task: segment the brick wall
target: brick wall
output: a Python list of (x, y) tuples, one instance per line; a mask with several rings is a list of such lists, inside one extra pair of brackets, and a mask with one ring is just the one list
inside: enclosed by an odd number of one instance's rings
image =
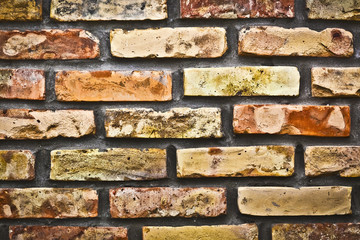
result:
[(0, 185), (0, 239), (23, 239), (78, 239), (155, 239), (321, 239), (359, 239), (359, 164), (359, 83), (360, 69), (358, 63), (360, 45), (357, 6), (353, 1), (332, 1), (329, 6), (317, 0), (297, 1), (286, 0), (276, 1), (228, 1), (219, 7), (197, 0), (139, 1), (114, 5), (100, 1), (83, 0), (72, 4), (67, 1), (51, 0), (6, 1), (0, 4)]

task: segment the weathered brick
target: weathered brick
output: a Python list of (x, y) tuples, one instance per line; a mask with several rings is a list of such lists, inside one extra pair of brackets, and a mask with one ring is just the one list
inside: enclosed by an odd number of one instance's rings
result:
[(166, 166), (166, 150), (162, 149), (143, 149), (145, 150), (129, 148), (120, 148), (116, 149), (106, 149), (104, 152), (97, 149), (87, 150), (56, 150), (51, 152), (51, 171), (50, 178), (53, 180), (78, 181), (90, 180), (111, 181), (140, 180), (158, 179), (167, 177)]
[(95, 190), (87, 189), (75, 189), (53, 188), (22, 188), (4, 189), (0, 189), (0, 218), (82, 218), (95, 217), (97, 216), (98, 202), (98, 197)]
[(35, 161), (35, 157), (31, 151), (25, 150), (0, 150), (0, 180), (33, 180), (35, 177), (35, 172), (34, 167)]
[(317, 106), (295, 105), (234, 105), (234, 118), (233, 122), (234, 132), (238, 134), (277, 134), (300, 135), (327, 137), (346, 137), (350, 135), (350, 108), (347, 106)]
[(360, 85), (359, 81), (360, 73), (360, 68), (322, 68), (312, 68), (311, 72), (312, 78), (312, 97), (337, 97), (341, 96), (358, 97), (360, 96)]
[(94, 134), (95, 132), (95, 123), (93, 111), (81, 110), (58, 110), (54, 111), (48, 110), (13, 109), (12, 109), (7, 110), (0, 110), (0, 139), (48, 139), (60, 136), (65, 137), (72, 137), (77, 138), (85, 135)]
[(8, 21), (37, 21), (42, 19), (42, 0), (28, 0), (24, 1), (22, 0), (18, 1), (12, 0), (1, 0), (0, 15), (0, 20), (3, 21), (3, 20)]
[(10, 240), (29, 240), (33, 239), (40, 240), (59, 239), (64, 240), (91, 240), (89, 239), (98, 240), (128, 240), (127, 233), (127, 229), (120, 227), (90, 227), (68, 226), (9, 226), (9, 236)]
[(332, 224), (328, 223), (316, 223), (312, 224), (277, 224), (272, 227), (272, 240), (323, 240), (355, 240), (360, 239), (360, 227), (359, 223), (336, 223)]
[(238, 190), (238, 204), (240, 212), (243, 214), (258, 216), (296, 216), (307, 215), (311, 216), (332, 215), (340, 215), (351, 214), (351, 187), (329, 186), (325, 186), (321, 187), (304, 187), (300, 188), (280, 187), (240, 187)]
[(197, 109), (183, 108), (174, 108), (169, 111), (163, 112), (158, 112), (152, 109), (140, 108), (136, 108), (130, 109), (124, 108), (122, 109), (110, 109), (106, 110), (105, 124), (106, 136), (111, 137), (124, 138), (128, 137), (137, 138), (218, 138), (222, 137), (221, 126), (221, 110), (218, 108), (201, 108)]
[(10, 31), (0, 31), (0, 59), (16, 59), (14, 60), (23, 59), (86, 59), (99, 57), (99, 42), (97, 38), (90, 33), (86, 31), (78, 29), (59, 30), (51, 29), (53, 30), (29, 31), (20, 31), (16, 30)]
[(110, 34), (111, 50), (113, 56), (124, 58), (207, 58), (215, 58), (220, 57), (226, 52), (227, 48), (226, 31), (224, 28), (210, 27), (185, 27), (181, 28), (140, 29), (131, 30), (131, 31), (120, 29), (112, 30)]
[(110, 189), (110, 211), (112, 218), (141, 218), (164, 217), (193, 217), (197, 216), (208, 217), (215, 217), (226, 213), (226, 190), (223, 188), (181, 188), (155, 187), (153, 188), (128, 188)]
[(45, 75), (43, 70), (23, 69), (0, 69), (0, 99), (16, 99), (39, 100), (45, 100)]
[(167, 19), (167, 7), (166, 0), (127, 0), (123, 1), (109, 0), (94, 1), (84, 0), (78, 0), (74, 2), (73, 0), (52, 0), (50, 14), (51, 18), (61, 21), (78, 21), (121, 20), (143, 20), (147, 19), (156, 20)]
[(306, 148), (305, 155), (305, 172), (307, 176), (316, 176), (330, 174), (334, 174), (339, 173), (341, 177), (360, 177), (360, 147), (356, 146), (311, 146)]
[(232, 0), (223, 0), (219, 1), (205, 0), (181, 0), (181, 17), (184, 18), (254, 18), (293, 18), (295, 14), (294, 9), (294, 0)]
[(280, 56), (297, 56), (320, 57), (348, 57), (352, 56), (354, 51), (353, 46), (353, 34), (343, 29), (333, 28), (328, 28), (320, 32), (315, 31), (307, 28), (298, 28), (290, 29), (274, 26), (262, 26), (260, 27), (250, 27), (242, 29), (239, 34), (239, 44), (238, 49), (240, 55)]
[(158, 71), (62, 71), (56, 73), (55, 84), (55, 89), (58, 100), (63, 101), (168, 101), (172, 99), (172, 80), (170, 72)]
[(316, 0), (306, 0), (306, 6), (309, 11), (308, 16), (309, 19), (320, 19), (343, 20), (360, 20), (360, 16), (359, 12), (360, 8), (360, 2), (357, 0), (341, 0), (343, 1), (337, 0), (328, 1)]
[(300, 78), (300, 74), (296, 67), (258, 67), (243, 67), (211, 68), (196, 68), (184, 69), (184, 95), (187, 96), (299, 96)]
[(294, 171), (294, 147), (290, 146), (258, 146), (254, 147), (222, 147), (182, 149), (177, 150), (177, 177), (238, 177), (261, 176), (291, 176)]
[(187, 240), (191, 239), (212, 240), (218, 239), (235, 240), (258, 240), (258, 229), (256, 224), (243, 224), (241, 225), (224, 225), (202, 226), (193, 226), (171, 227), (143, 227), (143, 240)]

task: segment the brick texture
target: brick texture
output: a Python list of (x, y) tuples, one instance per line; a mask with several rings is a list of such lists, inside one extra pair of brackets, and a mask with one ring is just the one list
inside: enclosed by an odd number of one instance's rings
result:
[(309, 11), (308, 15), (309, 19), (318, 19), (341, 20), (360, 20), (359, 9), (360, 9), (360, 5), (358, 1), (349, 0), (341, 1), (336, 0), (332, 1), (310, 0), (306, 0), (306, 6)]
[(0, 180), (33, 180), (35, 177), (35, 156), (31, 151), (27, 150), (0, 150)]
[(0, 20), (11, 21), (38, 21), (42, 19), (42, 0), (29, 0), (25, 1), (7, 0), (2, 0), (1, 2), (0, 13)]

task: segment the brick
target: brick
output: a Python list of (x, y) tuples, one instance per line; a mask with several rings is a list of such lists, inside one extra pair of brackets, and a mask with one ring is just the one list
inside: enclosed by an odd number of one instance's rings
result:
[(116, 57), (127, 58), (216, 58), (220, 57), (226, 52), (227, 48), (226, 31), (224, 28), (210, 27), (185, 27), (181, 28), (140, 29), (131, 30), (131, 31), (120, 29), (112, 30), (110, 34), (111, 48), (112, 55)]
[(350, 108), (347, 106), (318, 106), (296, 105), (234, 105), (234, 118), (233, 122), (234, 132), (238, 134), (277, 134), (300, 135), (324, 137), (346, 137), (350, 135)]
[(15, 99), (38, 100), (45, 100), (45, 75), (43, 70), (25, 69), (0, 69), (0, 99)]
[(0, 31), (0, 59), (14, 60), (25, 59), (90, 59), (99, 57), (99, 40), (89, 32), (78, 29), (61, 30), (53, 29), (52, 30), (30, 31), (20, 31), (16, 30), (10, 31)]
[(360, 177), (360, 147), (356, 146), (311, 146), (306, 148), (305, 155), (305, 174), (308, 176), (314, 176), (334, 174), (338, 174), (342, 177)]
[(239, 34), (239, 45), (238, 47), (239, 55), (279, 56), (296, 56), (319, 57), (348, 57), (352, 56), (354, 51), (353, 46), (353, 34), (343, 29), (333, 28), (328, 28), (320, 32), (315, 31), (307, 28), (299, 28), (289, 29), (273, 26), (262, 26), (260, 27), (250, 27), (242, 29)]
[(16, 218), (84, 218), (95, 217), (97, 216), (98, 202), (98, 196), (95, 190), (87, 189), (75, 189), (53, 188), (11, 188), (3, 189), (0, 189), (0, 218), (7, 218), (11, 219)]
[(107, 149), (101, 152), (99, 149), (79, 150), (56, 150), (51, 152), (51, 168), (50, 179), (54, 180), (71, 181), (84, 181), (88, 180), (111, 181), (140, 180), (145, 180), (167, 178), (166, 165), (166, 150), (162, 149), (145, 149), (119, 148), (117, 149)]
[(27, 1), (2, 0), (1, 2), (0, 13), (0, 21), (37, 21), (42, 20), (42, 0), (25, 0)]
[(68, 226), (9, 226), (9, 236), (10, 240), (16, 240), (18, 239), (29, 240), (33, 239), (40, 240), (59, 239), (64, 240), (87, 240), (91, 239), (98, 240), (102, 239), (111, 240), (128, 240), (127, 233), (127, 229), (120, 227), (90, 227)]
[(171, 227), (143, 227), (143, 240), (187, 240), (191, 239), (212, 240), (216, 239), (237, 240), (258, 240), (258, 229), (256, 224), (243, 224), (241, 225), (224, 225), (202, 226), (193, 226)]
[(258, 67), (242, 67), (210, 68), (194, 68), (184, 69), (184, 95), (187, 96), (299, 96), (300, 78), (300, 74), (296, 67)]
[(34, 167), (35, 161), (35, 157), (31, 151), (25, 150), (0, 150), (0, 180), (33, 180), (35, 177), (35, 172)]
[(110, 189), (110, 211), (112, 218), (143, 218), (166, 217), (194, 217), (198, 216), (205, 217), (215, 217), (226, 213), (226, 190), (223, 188), (183, 188), (155, 187), (153, 188), (128, 188)]
[(256, 146), (252, 147), (222, 147), (181, 149), (177, 150), (177, 176), (180, 177), (239, 177), (262, 176), (291, 176), (294, 171), (294, 147), (290, 146)]
[(351, 187), (331, 186), (325, 186), (323, 187), (304, 187), (300, 188), (280, 187), (240, 187), (238, 190), (238, 204), (240, 212), (243, 214), (258, 216), (299, 216), (306, 215), (311, 216), (340, 215), (351, 214)]
[(277, 224), (272, 227), (272, 240), (300, 240), (324, 239), (324, 240), (328, 239), (349, 240), (353, 240), (360, 239), (360, 228), (359, 223), (336, 223), (332, 224), (328, 223), (316, 223), (312, 224)]
[(59, 21), (98, 21), (105, 20), (103, 21), (116, 20), (143, 20), (147, 19), (156, 20), (167, 19), (167, 7), (166, 0), (132, 0), (118, 1), (114, 0), (100, 1), (78, 0), (75, 2), (71, 0), (52, 0), (51, 3), (50, 17)]
[(181, 0), (181, 18), (224, 18), (228, 19), (239, 18), (293, 18), (295, 14), (294, 7), (294, 0), (247, 0), (224, 0), (220, 1), (202, 0)]
[(48, 110), (12, 109), (7, 110), (0, 110), (0, 139), (48, 139), (61, 136), (64, 137), (71, 137), (76, 138), (95, 133), (95, 123), (93, 111), (81, 110), (55, 110), (57, 111)]
[(337, 0), (330, 1), (314, 0), (306, 0), (306, 6), (309, 11), (308, 16), (309, 19), (319, 19), (342, 20), (355, 20), (360, 21), (359, 9), (360, 11), (360, 2), (357, 0), (345, 0), (341, 1)]
[(55, 89), (58, 101), (168, 101), (172, 99), (172, 78), (170, 72), (158, 71), (62, 71), (56, 73), (55, 84)]
[(158, 112), (152, 109), (142, 108), (135, 108), (131, 109), (124, 108), (120, 109), (110, 109), (106, 110), (105, 123), (106, 137), (127, 138), (210, 138), (222, 138), (221, 125), (221, 110), (218, 108), (201, 108), (197, 109), (183, 108), (172, 108), (171, 110), (164, 112)]
[(312, 68), (311, 72), (312, 78), (312, 97), (340, 97), (344, 96), (355, 97), (360, 97), (360, 84), (358, 80), (360, 76), (360, 68)]

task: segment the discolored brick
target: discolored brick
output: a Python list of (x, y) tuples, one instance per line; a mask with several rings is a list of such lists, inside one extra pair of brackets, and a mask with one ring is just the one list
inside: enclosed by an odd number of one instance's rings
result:
[(354, 51), (353, 46), (353, 37), (352, 33), (338, 28), (328, 28), (320, 32), (315, 31), (308, 28), (298, 28), (290, 29), (274, 26), (263, 26), (259, 27), (250, 27), (242, 29), (239, 34), (239, 44), (238, 49), (239, 55), (277, 56), (296, 56), (319, 57), (348, 57), (352, 56)]
[(234, 105), (234, 118), (233, 122), (234, 132), (238, 134), (277, 134), (302, 135), (324, 137), (346, 137), (350, 135), (350, 110), (348, 106), (317, 106), (295, 105)]
[(290, 146), (256, 146), (252, 147), (221, 147), (201, 148), (181, 149), (177, 150), (177, 176), (186, 178), (193, 177), (239, 177), (262, 176), (291, 176), (294, 171), (294, 147)]
[(98, 149), (80, 150), (55, 150), (51, 152), (51, 170), (50, 177), (52, 180), (71, 181), (84, 181), (88, 180), (111, 181), (142, 180), (159, 179), (167, 177), (166, 166), (166, 150), (162, 149), (149, 149), (119, 148), (114, 149), (107, 149), (102, 151)]
[(98, 208), (98, 196), (95, 190), (87, 189), (76, 189), (54, 188), (6, 188), (0, 189), (0, 218), (81, 218), (96, 217)]
[(197, 216), (206, 217), (215, 217), (226, 213), (226, 190), (223, 188), (183, 188), (155, 187), (153, 188), (128, 188), (110, 189), (110, 211), (112, 218), (142, 218), (165, 217), (193, 217)]
[(0, 150), (0, 180), (33, 180), (35, 177), (35, 172), (34, 168), (35, 162), (35, 157), (31, 151), (25, 150)]
[(355, 20), (360, 21), (360, 16), (359, 12), (360, 10), (360, 1), (356, 0), (334, 0), (330, 1), (316, 0), (306, 0), (306, 6), (309, 11), (308, 16), (309, 19), (318, 19), (341, 20)]
[(243, 214), (258, 216), (301, 216), (305, 215), (310, 216), (340, 215), (351, 214), (351, 187), (331, 186), (323, 186), (321, 187), (304, 187), (300, 188), (280, 187), (240, 187), (238, 190), (238, 204), (240, 212)]
[(27, 1), (21, 0), (1, 0), (0, 15), (0, 21), (38, 21), (42, 19), (42, 0), (25, 0)]
[(172, 98), (172, 78), (170, 72), (158, 71), (62, 71), (56, 73), (55, 84), (55, 89), (58, 101), (170, 101)]

